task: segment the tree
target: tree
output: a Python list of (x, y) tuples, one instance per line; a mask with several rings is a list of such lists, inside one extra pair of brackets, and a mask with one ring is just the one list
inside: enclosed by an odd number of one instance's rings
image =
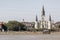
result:
[(60, 28), (60, 24), (58, 27)]
[(3, 23), (2, 26), (2, 30), (3, 28), (5, 32), (7, 32), (7, 28)]
[(9, 22), (4, 24), (7, 26), (8, 30), (18, 31), (21, 30), (26, 30), (25, 25), (24, 25), (21, 23), (17, 21), (7, 21)]

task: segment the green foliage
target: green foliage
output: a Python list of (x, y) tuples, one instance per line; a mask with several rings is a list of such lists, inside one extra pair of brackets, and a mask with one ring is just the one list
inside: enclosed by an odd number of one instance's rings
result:
[(60, 28), (60, 24), (58, 27)]
[(21, 23), (17, 21), (8, 21), (8, 23), (3, 24), (6, 25), (9, 31), (10, 30), (14, 30), (19, 31), (17, 30), (22, 30), (27, 29), (24, 27), (26, 26)]

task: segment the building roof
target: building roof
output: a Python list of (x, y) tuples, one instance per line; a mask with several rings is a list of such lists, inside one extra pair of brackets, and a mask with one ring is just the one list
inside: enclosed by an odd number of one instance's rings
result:
[(25, 25), (25, 26), (29, 26), (30, 27), (34, 25), (34, 22), (19, 22), (21, 23)]
[(60, 21), (59, 21), (54, 24), (60, 24)]

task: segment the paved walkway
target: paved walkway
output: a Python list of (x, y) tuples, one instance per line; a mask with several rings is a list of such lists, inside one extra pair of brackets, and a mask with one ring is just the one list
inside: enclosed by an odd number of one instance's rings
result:
[(60, 35), (53, 35), (49, 34), (51, 35), (47, 34), (43, 34), (41, 35), (0, 35), (0, 40), (60, 40)]

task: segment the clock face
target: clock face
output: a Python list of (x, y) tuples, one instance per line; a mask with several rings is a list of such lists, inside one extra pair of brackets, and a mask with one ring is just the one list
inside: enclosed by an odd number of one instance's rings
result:
[(42, 16), (42, 21), (46, 20), (45, 19), (45, 16)]

